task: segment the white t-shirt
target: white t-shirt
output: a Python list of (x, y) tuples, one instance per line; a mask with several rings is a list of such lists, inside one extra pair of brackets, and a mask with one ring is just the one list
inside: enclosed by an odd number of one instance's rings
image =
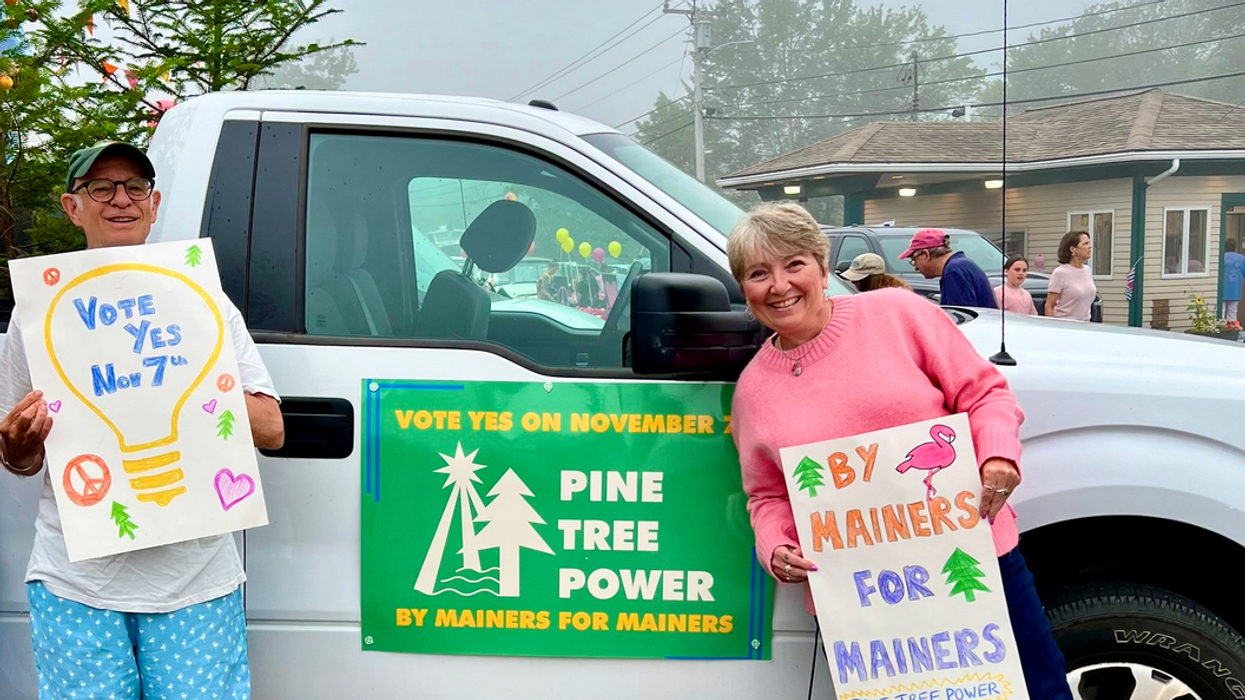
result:
[(1060, 294), (1054, 310), (1054, 317), (1083, 321), (1090, 321), (1092, 303), (1097, 293), (1091, 270), (1088, 264), (1078, 268), (1070, 264), (1062, 264), (1052, 272), (1047, 291)]
[[(36, 523), (34, 543), (25, 578), (26, 582), (40, 581), (56, 596), (105, 610), (138, 613), (165, 613), (227, 595), (246, 579), (232, 535), (225, 534), (76, 562), (69, 561), (47, 461)], [(0, 359), (0, 406), (9, 410), (32, 390), (31, 381), (17, 313), (13, 313)], [(270, 376), (238, 310), (230, 303), (226, 311), (236, 352), (242, 386), (248, 394), (265, 394), (278, 399)]]

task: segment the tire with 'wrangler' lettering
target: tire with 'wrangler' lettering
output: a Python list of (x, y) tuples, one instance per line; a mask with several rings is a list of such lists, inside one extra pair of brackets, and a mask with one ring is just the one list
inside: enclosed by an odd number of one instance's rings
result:
[(1048, 613), (1055, 639), (1066, 658), (1069, 682), (1078, 697), (1109, 700), (1245, 700), (1245, 639), (1216, 615), (1188, 599), (1152, 585), (1122, 583), (1099, 583), (1069, 587), (1058, 591), (1048, 603)]

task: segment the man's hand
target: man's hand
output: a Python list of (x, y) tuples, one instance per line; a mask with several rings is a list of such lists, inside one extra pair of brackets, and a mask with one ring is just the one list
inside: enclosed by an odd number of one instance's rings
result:
[(0, 446), (6, 467), (12, 472), (21, 476), (30, 476), (38, 472), (42, 465), (44, 457), (44, 443), (53, 425), (53, 421), (48, 412), (48, 407), (41, 391), (31, 391), (0, 422)]
[(258, 448), (272, 450), (279, 449), (284, 443), (284, 427), (283, 418), (278, 402), (273, 397), (263, 394), (247, 394), (245, 396), (254, 445)]

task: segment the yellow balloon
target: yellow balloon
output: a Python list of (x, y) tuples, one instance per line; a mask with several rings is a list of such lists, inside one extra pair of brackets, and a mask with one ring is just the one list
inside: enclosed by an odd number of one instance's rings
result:
[(556, 238), (559, 243), (569, 239), (569, 231), (565, 228), (559, 228), (556, 232)]
[(608, 251), (611, 257), (618, 258), (620, 257), (622, 251), (622, 247), (620, 243), (616, 241), (613, 241), (608, 244)]
[(563, 251), (569, 253), (574, 249), (574, 242), (570, 237), (566, 237), (561, 240), (561, 246)]
[(591, 245), (587, 242), (582, 242), (579, 246), (579, 252), (584, 259), (588, 258), (591, 254), (592, 249)]

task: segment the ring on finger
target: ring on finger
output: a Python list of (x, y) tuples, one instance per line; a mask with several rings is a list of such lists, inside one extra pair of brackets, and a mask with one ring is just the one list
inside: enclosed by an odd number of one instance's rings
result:
[(995, 489), (994, 492), (998, 495), (1005, 495), (1009, 493), (1010, 489), (1005, 488), (1001, 488), (999, 489)]

